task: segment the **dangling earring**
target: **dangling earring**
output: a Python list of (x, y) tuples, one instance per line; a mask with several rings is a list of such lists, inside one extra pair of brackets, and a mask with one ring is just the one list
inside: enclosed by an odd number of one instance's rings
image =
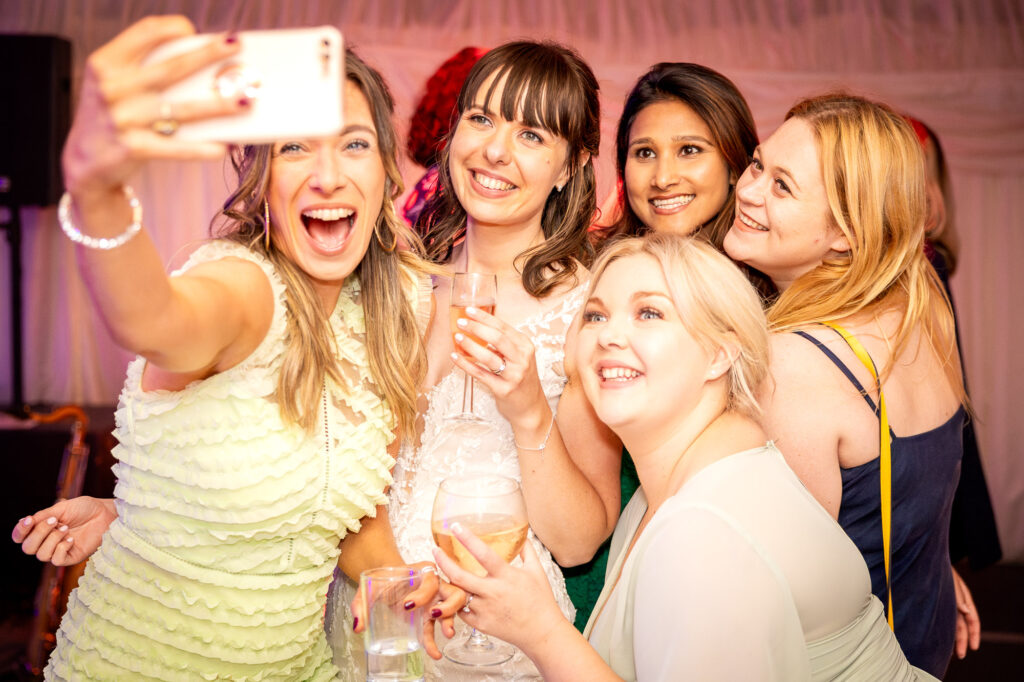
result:
[(265, 197), (264, 202), (264, 242), (266, 251), (269, 253), (270, 249), (270, 217), (268, 200)]

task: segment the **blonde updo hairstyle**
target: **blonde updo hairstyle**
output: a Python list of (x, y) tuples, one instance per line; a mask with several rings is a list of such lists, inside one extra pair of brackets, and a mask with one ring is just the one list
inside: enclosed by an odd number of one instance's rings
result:
[(769, 374), (769, 335), (760, 297), (738, 266), (702, 237), (652, 233), (644, 237), (614, 238), (605, 248), (593, 266), (589, 296), (609, 265), (617, 260), (636, 255), (648, 255), (658, 262), (673, 302), (684, 326), (705, 351), (713, 353), (722, 348), (730, 348), (735, 354), (727, 372), (728, 384), (727, 409), (757, 419), (762, 412), (755, 395)]

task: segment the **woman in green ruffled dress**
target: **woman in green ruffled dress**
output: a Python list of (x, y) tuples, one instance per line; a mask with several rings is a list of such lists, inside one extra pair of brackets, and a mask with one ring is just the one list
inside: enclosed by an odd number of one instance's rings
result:
[[(387, 449), (394, 437), (414, 423), (416, 391), (425, 367), (421, 336), (430, 307), (429, 283), (416, 256), (395, 246), (417, 241), (395, 216), (391, 200), (400, 192), (390, 95), (379, 76), (351, 53), (346, 57), (345, 128), (334, 138), (288, 140), (230, 150), (240, 184), (226, 201), (213, 239), (196, 250), (183, 268), (168, 277), (141, 220), (141, 208), (125, 181), (149, 159), (218, 158), (225, 146), (175, 139), (178, 122), (242, 113), (251, 105), (246, 99), (187, 102), (172, 112), (160, 92), (192, 71), (237, 52), (240, 42), (233, 34), (158, 64), (143, 64), (143, 57), (163, 42), (195, 33), (184, 17), (148, 17), (129, 28), (88, 58), (80, 103), (63, 158), (67, 194), (61, 206), (61, 227), (79, 245), (75, 251), (96, 309), (119, 344), (135, 352), (116, 414), (115, 499), (76, 498), (21, 520), (13, 534), (27, 552), (63, 565), (93, 554), (67, 607), (45, 675), (47, 679), (333, 679), (337, 674), (321, 625), (328, 584), (337, 563), (351, 573), (379, 563), (402, 563), (390, 537), (365, 531), (385, 498), (393, 460)], [(417, 603), (433, 600), (437, 578), (428, 576)]]

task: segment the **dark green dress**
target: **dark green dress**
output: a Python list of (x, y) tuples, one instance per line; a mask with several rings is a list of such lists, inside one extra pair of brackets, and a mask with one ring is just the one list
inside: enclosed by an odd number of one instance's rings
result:
[[(574, 626), (582, 632), (604, 584), (611, 537), (601, 545), (601, 546), (591, 561), (581, 565), (563, 569), (568, 594), (577, 610)], [(623, 447), (620, 480), (621, 488), (620, 511), (632, 497), (639, 485), (636, 469), (629, 453)]]

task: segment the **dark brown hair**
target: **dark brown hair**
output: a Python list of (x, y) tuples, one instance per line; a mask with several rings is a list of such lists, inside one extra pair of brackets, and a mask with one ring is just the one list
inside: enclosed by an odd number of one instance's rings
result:
[[(599, 85), (588, 65), (573, 51), (563, 46), (547, 42), (520, 41), (505, 44), (491, 50), (476, 63), (462, 87), (457, 104), (459, 116), (480, 99), (488, 103), (498, 86), (504, 81), (498, 112), (507, 120), (521, 120), (528, 126), (542, 128), (566, 140), (568, 147), (567, 162), (572, 174), (561, 192), (552, 190), (544, 208), (541, 221), (545, 242), (516, 256), (517, 268), (520, 262), (524, 288), (533, 296), (542, 297), (553, 290), (558, 284), (575, 276), (577, 262), (588, 266), (594, 256), (587, 234), (596, 209), (596, 188), (592, 157), (598, 152), (600, 139)], [(459, 127), (454, 124), (439, 165), (438, 192), (421, 215), (417, 228), (425, 237), (428, 257), (439, 262), (448, 260), (455, 243), (465, 234), (467, 215), (454, 193), (449, 166), (450, 142)], [(488, 91), (481, 92), (482, 85), (493, 75)], [(579, 164), (587, 153), (591, 158)]]
[[(644, 108), (657, 102), (678, 101), (690, 107), (711, 129), (712, 141), (724, 157), (732, 179), (725, 203), (718, 213), (698, 231), (720, 250), (725, 234), (733, 220), (735, 202), (734, 183), (744, 171), (758, 142), (755, 124), (747, 103), (733, 82), (717, 71), (697, 64), (664, 62), (655, 65), (637, 81), (627, 98), (616, 133), (616, 167), (620, 183), (624, 182), (624, 173), (628, 151), (630, 130), (635, 119)], [(606, 237), (620, 234), (641, 235), (649, 230), (635, 214), (623, 192), (620, 196), (621, 219), (599, 236)]]

